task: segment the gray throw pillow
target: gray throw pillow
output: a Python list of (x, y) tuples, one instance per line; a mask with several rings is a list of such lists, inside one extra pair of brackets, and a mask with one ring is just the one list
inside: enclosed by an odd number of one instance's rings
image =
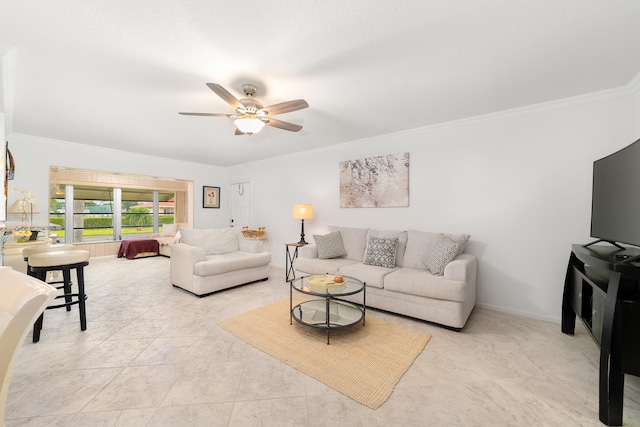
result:
[(325, 235), (313, 235), (317, 249), (319, 259), (327, 259), (340, 257), (348, 255), (344, 247), (340, 232), (336, 231)]
[(441, 233), (438, 237), (432, 248), (426, 253), (422, 261), (427, 269), (434, 275), (443, 275), (446, 265), (454, 259), (458, 254), (460, 244), (451, 241), (447, 236)]
[(398, 237), (388, 238), (382, 238), (371, 236), (368, 237), (367, 247), (363, 263), (368, 265), (379, 266), (390, 268), (394, 268), (398, 243)]

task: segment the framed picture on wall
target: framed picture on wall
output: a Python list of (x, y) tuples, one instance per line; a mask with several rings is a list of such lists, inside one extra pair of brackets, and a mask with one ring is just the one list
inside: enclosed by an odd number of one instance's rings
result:
[(203, 186), (203, 208), (220, 208), (220, 187)]

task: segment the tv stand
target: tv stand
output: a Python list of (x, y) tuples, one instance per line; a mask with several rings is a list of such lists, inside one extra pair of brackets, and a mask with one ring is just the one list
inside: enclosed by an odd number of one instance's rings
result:
[(627, 249), (625, 247), (618, 244), (617, 242), (608, 240), (599, 239), (594, 241), (583, 245), (585, 248), (598, 243), (603, 242), (608, 243), (622, 250), (623, 250)]
[(640, 304), (640, 264), (622, 261), (626, 257), (630, 259), (638, 255), (637, 249), (631, 248), (618, 249), (607, 246), (589, 246), (573, 244), (565, 280), (562, 307), (562, 320), (561, 329), (563, 333), (574, 335), (576, 316), (580, 319), (600, 349), (599, 388), (599, 418), (602, 423), (611, 426), (622, 425), (623, 418), (624, 374), (640, 375)]

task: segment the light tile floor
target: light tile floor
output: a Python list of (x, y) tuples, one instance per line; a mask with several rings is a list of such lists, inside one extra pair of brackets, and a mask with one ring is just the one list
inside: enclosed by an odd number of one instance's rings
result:
[[(373, 310), (366, 314), (428, 332), (434, 336), (383, 406), (373, 411), (251, 347), (218, 327), (216, 321), (289, 297), (282, 269), (272, 269), (270, 280), (199, 298), (171, 286), (169, 279), (169, 259), (161, 257), (132, 260), (104, 257), (92, 259), (87, 269), (88, 309), (88, 330), (80, 333), (76, 309), (69, 314), (62, 310), (46, 311), (41, 341), (35, 345), (27, 338), (15, 367), (8, 400), (6, 426), (442, 426), (602, 426), (598, 419), (598, 349), (581, 325), (573, 337), (560, 333), (560, 325), (477, 308), (462, 332), (455, 332), (427, 323)], [(635, 377), (626, 376), (624, 425), (640, 425), (640, 381)]]

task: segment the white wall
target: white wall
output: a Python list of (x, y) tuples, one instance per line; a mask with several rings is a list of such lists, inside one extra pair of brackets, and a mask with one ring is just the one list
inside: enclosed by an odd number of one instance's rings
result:
[[(5, 121), (4, 113), (0, 112), (0, 145), (1, 143), (0, 152), (1, 157), (0, 160), (0, 172), (4, 178), (6, 168), (5, 163), (6, 156), (5, 147), (5, 126), (4, 119)], [(5, 213), (6, 203), (4, 191), (4, 185), (1, 191), (0, 189), (0, 224), (5, 221)]]
[[(296, 203), (314, 204), (315, 218), (304, 225), (308, 241), (312, 241), (312, 234), (325, 234), (329, 225), (471, 233), (471, 242), (466, 251), (479, 256), (478, 301), (480, 305), (523, 315), (559, 321), (564, 277), (571, 244), (589, 242), (592, 162), (632, 142), (634, 129), (633, 116), (633, 98), (628, 90), (617, 90), (495, 115), (359, 141), (329, 148), (230, 168), (229, 178), (232, 182), (252, 181), (253, 227), (265, 226), (269, 235), (274, 265), (285, 265), (284, 243), (299, 240), (300, 221), (291, 218), (292, 205)], [(339, 209), (338, 162), (400, 152), (410, 152), (410, 208)]]
[(634, 104), (634, 111), (635, 131), (635, 135), (636, 139), (640, 137), (640, 72), (635, 77), (630, 84), (630, 89), (633, 94)]
[[(185, 179), (194, 181), (194, 223), (196, 228), (216, 228), (228, 226), (228, 203), (223, 199), (227, 196), (222, 192), (221, 209), (202, 209), (202, 189), (204, 185), (225, 187), (227, 180), (227, 170), (224, 168), (143, 155), (53, 140), (13, 134), (8, 136), (10, 148), (16, 163), (15, 180), (9, 182), (9, 205), (17, 198), (14, 186), (34, 194), (37, 205), (44, 207), (39, 215), (34, 214), (34, 223), (47, 223), (49, 166), (58, 166), (79, 168), (102, 171), (128, 173), (161, 177)], [(9, 221), (19, 221), (20, 219), (14, 215), (9, 215)]]

